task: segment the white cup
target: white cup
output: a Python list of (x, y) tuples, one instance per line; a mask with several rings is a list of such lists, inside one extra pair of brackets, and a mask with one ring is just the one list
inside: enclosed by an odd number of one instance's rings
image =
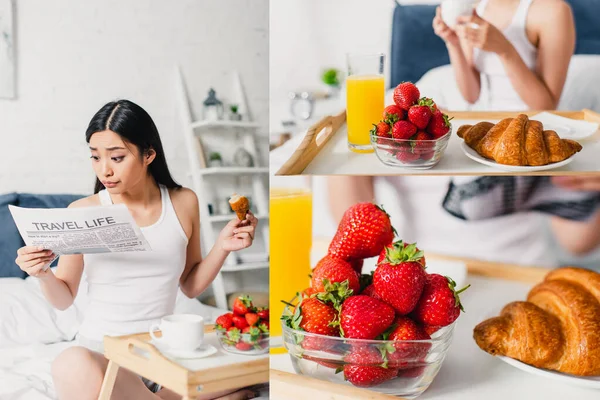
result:
[[(149, 333), (153, 340), (159, 343), (163, 343), (173, 350), (192, 351), (198, 348), (202, 345), (204, 337), (204, 320), (202, 316), (191, 314), (174, 314), (162, 318), (160, 324), (153, 324), (150, 329)], [(162, 337), (157, 337), (154, 332), (159, 328), (162, 333)]]
[(467, 16), (472, 15), (475, 3), (475, 0), (443, 0), (441, 3), (441, 15), (442, 19), (447, 26), (453, 29), (457, 23), (458, 16)]

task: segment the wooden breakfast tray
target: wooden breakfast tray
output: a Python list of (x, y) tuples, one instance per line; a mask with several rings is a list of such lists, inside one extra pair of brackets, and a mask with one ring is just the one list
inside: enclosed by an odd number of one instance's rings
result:
[(206, 325), (205, 332), (205, 342), (214, 346), (218, 349), (217, 354), (196, 360), (173, 360), (168, 358), (161, 353), (149, 342), (151, 338), (147, 333), (104, 338), (105, 355), (109, 362), (100, 394), (99, 400), (109, 400), (111, 396), (118, 369), (122, 367), (153, 381), (183, 396), (183, 400), (194, 399), (197, 395), (252, 385), (269, 381), (269, 354), (254, 356), (236, 355), (225, 352), (220, 346), (213, 325)]
[[(472, 330), (477, 323), (497, 314), (504, 305), (511, 301), (524, 300), (529, 289), (535, 284), (542, 281), (550, 269), (545, 268), (483, 261), (471, 259), (438, 255), (426, 252), (427, 261), (446, 261), (461, 262), (465, 264), (468, 272), (468, 281), (472, 286), (461, 295), (466, 312), (462, 314), (455, 329), (453, 341), (440, 372), (431, 385), (418, 399), (466, 400), (486, 398), (493, 399), (507, 398), (518, 393), (518, 398), (536, 398), (553, 399), (576, 398), (596, 398), (598, 391), (569, 386), (549, 379), (529, 374), (510, 366), (480, 350), (472, 339)], [(292, 373), (289, 355), (272, 356), (271, 362), (270, 395), (272, 400), (302, 400), (307, 398), (337, 400), (364, 399), (379, 400), (399, 398), (351, 386), (334, 383)], [(513, 391), (518, 387), (518, 392)]]
[[(457, 129), (463, 124), (472, 124), (482, 121), (496, 122), (504, 118), (513, 117), (520, 113), (534, 115), (542, 111), (512, 112), (446, 112), (449, 116), (454, 117), (452, 124), (453, 131), (447, 148), (440, 162), (434, 168), (423, 170), (385, 166), (374, 153), (361, 154), (352, 152), (347, 149), (346, 111), (338, 115), (326, 117), (308, 129), (302, 142), (291, 156), (275, 175), (297, 175), (301, 174), (314, 175), (422, 175), (564, 175), (575, 174), (579, 175), (600, 173), (600, 160), (597, 156), (600, 152), (600, 130), (592, 136), (580, 141), (584, 148), (572, 162), (562, 167), (549, 170), (533, 172), (508, 172), (484, 165), (470, 159), (464, 154), (460, 146), (462, 141), (456, 134)], [(551, 111), (554, 114), (573, 119), (600, 123), (600, 113), (585, 109), (581, 111)]]

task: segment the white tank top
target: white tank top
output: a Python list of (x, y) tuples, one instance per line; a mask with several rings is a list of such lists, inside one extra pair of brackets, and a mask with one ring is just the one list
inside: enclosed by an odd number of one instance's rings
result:
[[(495, 53), (474, 49), (473, 60), (475, 66), (481, 75), (481, 88), (480, 97), (472, 109), (482, 109), (490, 111), (500, 110), (505, 111), (517, 111), (529, 109), (527, 105), (522, 101), (509, 79), (499, 56)], [(526, 33), (526, 21), (529, 8), (533, 0), (521, 0), (510, 25), (501, 32), (514, 47), (528, 68), (533, 71), (535, 70), (538, 50), (529, 40)], [(477, 12), (481, 17), (489, 0), (482, 0), (477, 7)]]
[(469, 181), (472, 177), (425, 177), (413, 176), (399, 177), (380, 177), (389, 184), (392, 191), (384, 194), (381, 198), (398, 198), (397, 204), (392, 205), (382, 202), (392, 217), (392, 223), (398, 233), (397, 237), (409, 242), (417, 242), (421, 248), (434, 253), (506, 263), (552, 267), (557, 266), (555, 257), (549, 249), (549, 238), (548, 218), (541, 213), (531, 212), (524, 212), (483, 220), (466, 221), (453, 216), (443, 209), (442, 205), (451, 178), (458, 182)]
[[(89, 304), (86, 310), (83, 322), (79, 330), (79, 335), (90, 341), (102, 341), (104, 335), (115, 336), (148, 331), (151, 325), (164, 316), (174, 312), (179, 280), (185, 266), (188, 239), (178, 219), (169, 196), (168, 189), (160, 184), (162, 211), (158, 221), (150, 226), (140, 228), (152, 250), (147, 252), (112, 253), (106, 254), (84, 254), (84, 271), (87, 279)], [(107, 190), (101, 190), (99, 196), (102, 205), (112, 205), (112, 200)]]

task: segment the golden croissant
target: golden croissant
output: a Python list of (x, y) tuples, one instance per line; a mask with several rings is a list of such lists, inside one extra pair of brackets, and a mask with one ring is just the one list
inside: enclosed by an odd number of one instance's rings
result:
[(600, 376), (600, 274), (580, 268), (566, 267), (549, 272), (545, 279), (530, 291), (526, 302), (512, 302), (505, 306), (500, 315), (482, 322), (474, 328), (474, 339), (481, 349), (493, 355), (504, 355), (536, 367), (582, 376)]
[(232, 209), (236, 214), (239, 220), (244, 220), (249, 209), (249, 201), (245, 196), (236, 194), (234, 193), (229, 200), (230, 205)]
[(549, 130), (544, 131), (542, 122), (531, 120), (524, 114), (520, 114), (515, 118), (506, 118), (495, 124), (488, 122), (481, 122), (474, 125), (462, 125), (457, 132), (458, 136), (464, 139), (465, 143), (483, 157), (493, 160), (497, 163), (516, 166), (540, 166), (565, 160), (581, 150), (582, 146), (577, 141), (566, 139), (561, 139), (555, 131)]

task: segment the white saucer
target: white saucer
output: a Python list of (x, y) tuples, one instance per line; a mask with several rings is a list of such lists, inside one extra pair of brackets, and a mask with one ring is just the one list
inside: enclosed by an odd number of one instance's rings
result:
[(558, 372), (537, 368), (506, 356), (496, 356), (500, 359), (510, 365), (529, 373), (559, 381), (573, 385), (583, 387), (595, 389), (600, 389), (600, 377), (583, 377), (565, 374)]
[(558, 162), (540, 166), (514, 166), (497, 163), (496, 162), (485, 158), (480, 155), (463, 141), (461, 142), (461, 148), (467, 157), (479, 163), (509, 172), (533, 172), (554, 169), (567, 165), (573, 160), (577, 153), (565, 160)]
[(186, 359), (195, 359), (207, 357), (216, 353), (217, 351), (216, 347), (209, 344), (203, 344), (198, 348), (191, 351), (170, 349), (167, 345), (153, 340), (152, 339), (149, 343), (155, 346), (159, 351), (165, 355), (173, 358)]
[(544, 112), (531, 116), (530, 119), (542, 122), (545, 130), (554, 130), (561, 138), (568, 139), (579, 140), (584, 139), (593, 135), (597, 132), (599, 125), (591, 122), (563, 117), (547, 112)]

